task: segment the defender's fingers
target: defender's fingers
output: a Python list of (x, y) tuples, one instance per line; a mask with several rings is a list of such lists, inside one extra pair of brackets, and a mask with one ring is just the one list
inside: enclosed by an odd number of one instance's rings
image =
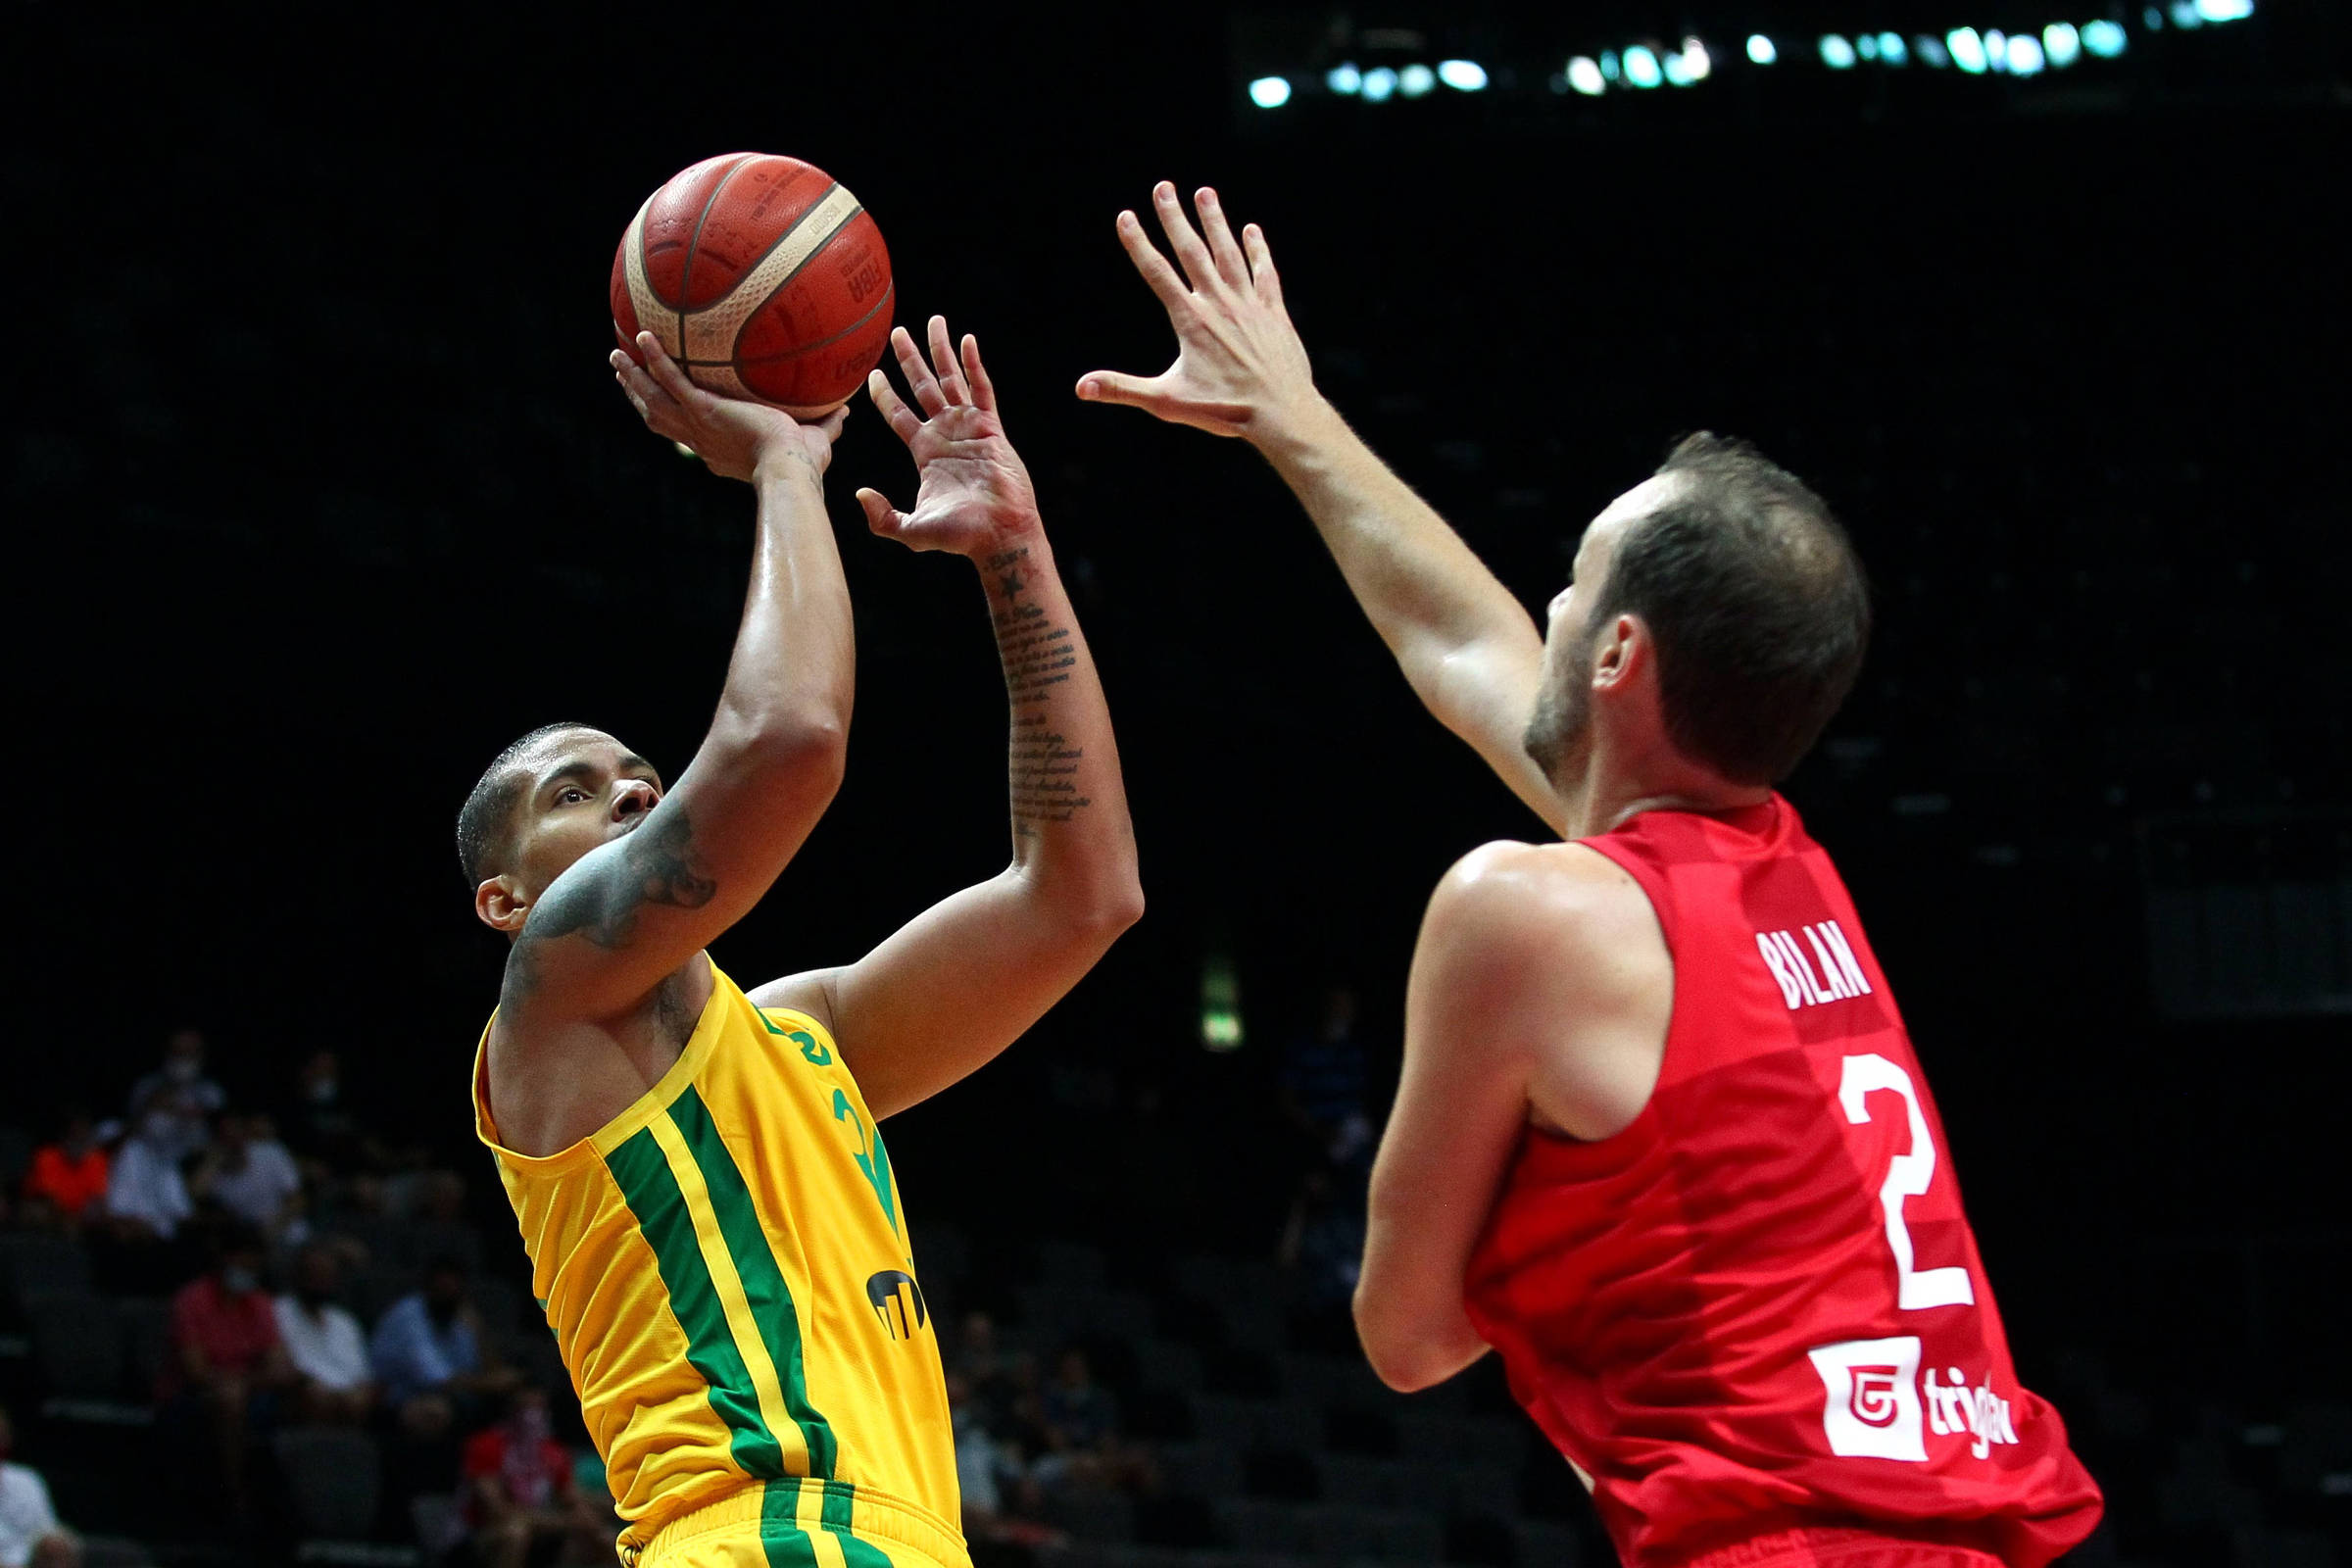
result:
[(1205, 290), (1221, 280), (1213, 259), (1193, 225), (1172, 183), (1163, 180), (1153, 188), (1155, 214), (1178, 261), (1196, 292)]
[(1149, 408), (1162, 400), (1160, 396), (1164, 376), (1144, 377), (1110, 370), (1097, 370), (1082, 376), (1077, 384), (1077, 394), (1081, 400)]
[(1282, 303), (1280, 278), (1262, 231), (1256, 223), (1250, 223), (1244, 228), (1243, 239), (1250, 269), (1252, 283), (1259, 298), (1264, 302), (1278, 306)]
[(645, 370), (652, 380), (681, 405), (688, 403), (700, 389), (695, 387), (685, 371), (669, 358), (657, 337), (651, 331), (640, 331), (637, 340), (639, 349), (644, 358)]
[(1249, 268), (1238, 245), (1214, 188), (1204, 186), (1196, 191), (1195, 204), (1201, 227), (1221, 277), (1238, 291), (1246, 291), (1251, 286)]
[(1179, 274), (1149, 238), (1139, 218), (1133, 211), (1121, 211), (1116, 220), (1116, 231), (1133, 264), (1155, 295), (1172, 314), (1190, 300), (1190, 291)]
[(934, 314), (927, 323), (930, 357), (945, 395), (951, 405), (968, 404), (969, 397), (944, 317)]
[(924, 421), (896, 394), (883, 371), (877, 368), (870, 372), (867, 381), (869, 397), (892, 430), (910, 448)]
[(927, 416), (937, 416), (947, 405), (947, 399), (910, 333), (902, 325), (893, 328), (891, 343), (903, 374), (915, 398)]
[(985, 411), (996, 412), (997, 404), (993, 383), (982, 363), (975, 335), (967, 333), (961, 342), (961, 363), (970, 386), (975, 407)]

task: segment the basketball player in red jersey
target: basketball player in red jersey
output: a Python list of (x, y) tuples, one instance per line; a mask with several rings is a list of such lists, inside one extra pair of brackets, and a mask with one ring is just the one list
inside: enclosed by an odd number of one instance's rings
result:
[(1316, 392), (1261, 232), (1233, 233), (1212, 190), (1198, 192), (1199, 232), (1165, 183), (1153, 197), (1182, 276), (1126, 213), (1117, 231), (1177, 330), (1177, 361), (1157, 377), (1090, 372), (1078, 393), (1252, 442), (1296, 492), (1415, 690), (1566, 843), (1491, 843), (1456, 863), (1430, 901), (1408, 986), (1403, 1079), (1375, 1168), (1355, 1320), (1373, 1366), (1396, 1389), (1417, 1391), (1498, 1349), (1515, 1395), (1586, 1481), (1624, 1560), (1636, 1568), (2040, 1566), (2089, 1534), (2101, 1503), (2050, 1405), (2019, 1386), (1926, 1082), (1886, 981), (1835, 867), (1773, 787), (1807, 751), (1855, 679), (1871, 617), (1863, 576), (1844, 533), (1808, 488), (1742, 444), (1693, 436), (1589, 525), (1544, 633), (1444, 521), (1380, 463)]

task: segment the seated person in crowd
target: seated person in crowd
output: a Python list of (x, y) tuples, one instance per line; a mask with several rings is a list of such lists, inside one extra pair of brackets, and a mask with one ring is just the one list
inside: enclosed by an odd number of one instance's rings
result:
[[(24, 1186), (24, 1194), (38, 1217), (51, 1218), (74, 1229), (108, 1193), (111, 1160), (87, 1112), (76, 1108), (66, 1114), (59, 1138), (35, 1150)], [(8, 1568), (2, 1558), (0, 1568)]]
[(211, 1437), (224, 1511), (232, 1521), (244, 1521), (251, 1515), (244, 1463), (251, 1434), (275, 1418), (277, 1396), (292, 1388), (296, 1379), (278, 1332), (274, 1306), (263, 1284), (264, 1244), (250, 1229), (233, 1227), (219, 1233), (213, 1267), (177, 1292), (172, 1301), (171, 1355), (159, 1392), (168, 1407), (200, 1422)]
[(1048, 1493), (1065, 1488), (1147, 1490), (1152, 1483), (1151, 1467), (1142, 1454), (1121, 1443), (1117, 1403), (1111, 1393), (1094, 1380), (1087, 1355), (1073, 1346), (1060, 1353), (1054, 1377), (1046, 1384), (1039, 1400), (1048, 1449), (1030, 1465), (1030, 1477)]
[(386, 1400), (412, 1437), (431, 1438), (475, 1425), (516, 1382), (513, 1370), (497, 1366), (484, 1344), (479, 1316), (470, 1301), (466, 1271), (454, 1258), (438, 1258), (427, 1268), (424, 1288), (398, 1300), (383, 1313), (370, 1340), (371, 1358)]
[(78, 1568), (83, 1556), (79, 1540), (58, 1520), (44, 1480), (37, 1471), (8, 1459), (14, 1445), (13, 1425), (5, 1407), (0, 1407), (0, 1568)]
[(609, 1559), (614, 1519), (576, 1488), (572, 1458), (551, 1435), (547, 1395), (537, 1388), (521, 1386), (511, 1395), (506, 1417), (468, 1440), (463, 1458), (464, 1500), (484, 1568), (522, 1568), (540, 1543), (553, 1543), (560, 1562), (584, 1564)]
[(225, 1113), (219, 1118), (214, 1138), (203, 1162), (200, 1183), (206, 1194), (238, 1220), (274, 1239), (298, 1213), (303, 1180), (291, 1154), (277, 1139), (267, 1116)]
[(348, 1175), (378, 1168), (385, 1162), (382, 1149), (363, 1126), (348, 1094), (335, 1051), (321, 1048), (304, 1062), (281, 1119), (284, 1142), (316, 1178), (332, 1173)]
[(90, 1227), (93, 1271), (103, 1288), (142, 1295), (162, 1294), (178, 1285), (199, 1262), (181, 1233), (196, 1211), (193, 1198), (181, 1172), (171, 1117), (160, 1111), (136, 1122), (113, 1154), (105, 1198), (89, 1211), (99, 1222)]
[(274, 1312), (278, 1333), (298, 1381), (295, 1397), (301, 1418), (308, 1422), (364, 1425), (375, 1408), (378, 1394), (367, 1338), (355, 1315), (335, 1301), (340, 1272), (338, 1255), (331, 1247), (311, 1244), (296, 1256), (292, 1289), (275, 1299)]
[(224, 1107), (227, 1099), (221, 1087), (204, 1074), (205, 1045), (201, 1032), (183, 1027), (170, 1036), (160, 1067), (141, 1077), (132, 1087), (127, 1108), (133, 1125), (151, 1118), (160, 1118), (157, 1135), (174, 1162), (206, 1146), (211, 1134), (211, 1119)]

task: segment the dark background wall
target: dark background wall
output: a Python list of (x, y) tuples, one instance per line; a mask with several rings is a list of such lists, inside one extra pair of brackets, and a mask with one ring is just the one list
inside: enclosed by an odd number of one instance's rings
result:
[[(1156, 14), (1077, 23), (753, 18), (686, 29), (480, 21), (429, 37), (391, 13), (333, 34), (76, 22), (64, 7), (17, 10), (20, 133), (0, 158), (15, 244), (6, 504), (15, 550), (19, 901), (12, 1092), (27, 1118), (78, 1098), (110, 1108), (172, 1025), (201, 1024), (232, 1088), (265, 1099), (308, 1048), (340, 1047), (387, 1118), (465, 1158), (466, 1055), (495, 994), (500, 949), (469, 918), (449, 840), (456, 804), (499, 744), (557, 716), (612, 727), (675, 775), (714, 702), (743, 581), (751, 499), (647, 437), (603, 369), (611, 247), (642, 195), (690, 160), (743, 146), (804, 155), (854, 186), (891, 243), (905, 321), (939, 310), (985, 341), (1119, 716), (1152, 910), (1095, 976), (1000, 1067), (893, 1125), (897, 1163), (915, 1212), (1091, 1236), (1163, 1228), (1254, 1250), (1280, 1220), (1264, 1057), (1330, 974), (1353, 977), (1390, 1051), (1420, 901), (1451, 858), (1534, 823), (1414, 707), (1288, 497), (1246, 450), (1071, 399), (1082, 370), (1158, 368), (1166, 329), (1111, 240), (1110, 218), (1160, 177), (1220, 183), (1231, 209), (1267, 226), (1324, 385), (1534, 607), (1556, 589), (1580, 526), (1690, 427), (1744, 433), (1815, 482), (1849, 520), (1878, 586), (1883, 629), (1859, 692), (1789, 791), (1847, 872), (1932, 1073), (2028, 1373), (2065, 1345), (2268, 1400), (2346, 1386), (2342, 1015), (2167, 1016), (2153, 1004), (2146, 864), (2193, 822), (2225, 872), (2267, 833), (2300, 832), (2283, 873), (2325, 889), (2341, 876), (2348, 767), (2342, 481), (2345, 118), (2339, 93), (2161, 93), (2079, 112), (1639, 116), (1249, 120), (1220, 24)], [(1004, 855), (1003, 695), (968, 569), (863, 538), (851, 490), (911, 491), (905, 458), (868, 410), (841, 443), (831, 485), (859, 619), (860, 698), (848, 786), (800, 862), (717, 956), (745, 980), (849, 956)], [(1240, 963), (1250, 1042), (1229, 1057), (1197, 1046), (1199, 965), (1215, 949)]]

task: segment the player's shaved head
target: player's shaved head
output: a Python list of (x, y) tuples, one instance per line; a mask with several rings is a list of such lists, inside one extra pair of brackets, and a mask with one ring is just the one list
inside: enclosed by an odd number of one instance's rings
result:
[[(1701, 432), (1679, 441), (1648, 484), (1620, 501), (1620, 508), (1646, 495), (1648, 508), (1618, 526), (1605, 575), (1580, 627), (1568, 669), (1584, 669), (1594, 638), (1611, 617), (1627, 612), (1640, 618), (1656, 644), (1660, 713), (1675, 749), (1732, 784), (1774, 785), (1794, 769), (1848, 693), (1859, 669), (1872, 621), (1866, 578), (1845, 532), (1817, 494), (1747, 443)], [(1590, 713), (1582, 688), (1544, 693), (1529, 734), (1529, 751), (1550, 771)]]
[(499, 753), (470, 792), (458, 816), (456, 838), (463, 870), (469, 890), (510, 868), (506, 862), (512, 850), (515, 810), (530, 779), (523, 762), (553, 738), (567, 734), (602, 735), (602, 731), (576, 721), (542, 725), (511, 743)]

